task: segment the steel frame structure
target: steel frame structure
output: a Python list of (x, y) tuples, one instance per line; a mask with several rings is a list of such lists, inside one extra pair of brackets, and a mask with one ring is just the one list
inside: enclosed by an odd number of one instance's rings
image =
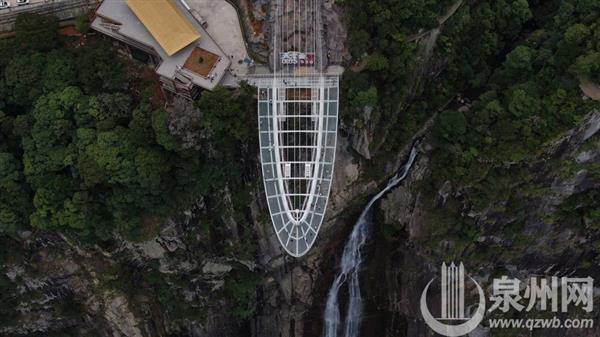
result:
[[(261, 160), (264, 185), (270, 214), (274, 230), (281, 245), (286, 252), (295, 257), (300, 257), (307, 253), (314, 244), (324, 218), (329, 196), (333, 175), (337, 134), (338, 114), (339, 78), (335, 75), (326, 75), (323, 70), (321, 7), (321, 0), (277, 0), (274, 4), (275, 21), (273, 33), (272, 74), (248, 78), (249, 82), (258, 88), (258, 118)], [(311, 55), (311, 65), (290, 64), (289, 55)], [(285, 54), (287, 58), (285, 63), (280, 58)]]

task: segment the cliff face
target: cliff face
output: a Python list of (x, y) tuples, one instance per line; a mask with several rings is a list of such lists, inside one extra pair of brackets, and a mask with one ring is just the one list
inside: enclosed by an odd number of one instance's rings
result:
[[(283, 253), (268, 221), (256, 224), (256, 231), (261, 238), (259, 260), (267, 276), (265, 283), (260, 287), (258, 303), (258, 315), (253, 321), (253, 336), (321, 336), (322, 316), (327, 292), (338, 264), (339, 254), (353, 223), (360, 212), (367, 197), (377, 192), (377, 187), (380, 182), (372, 181), (358, 181), (363, 172), (360, 162), (355, 158), (349, 141), (344, 137), (338, 137), (338, 145), (336, 156), (335, 176), (326, 217), (315, 245), (307, 255), (299, 259), (293, 259)], [(264, 204), (262, 209), (267, 209)]]
[(179, 222), (173, 221), (165, 225), (159, 235), (144, 242), (130, 242), (118, 237), (109, 247), (91, 246), (62, 234), (39, 232), (21, 234), (22, 241), (3, 242), (14, 256), (22, 256), (22, 260), (15, 260), (5, 265), (5, 273), (14, 291), (11, 295), (18, 304), (15, 320), (4, 324), (2, 330), (4, 334), (29, 336), (35, 334), (72, 333), (77, 335), (120, 336), (166, 336), (181, 333), (192, 336), (214, 335), (216, 331), (225, 336), (237, 336), (240, 328), (238, 324), (229, 324), (228, 320), (239, 307), (234, 300), (227, 300), (229, 292), (224, 289), (229, 274), (256, 270), (254, 260), (240, 260), (213, 255), (206, 251), (201, 250), (193, 232), (189, 230), (188, 224), (184, 218)]
[[(467, 187), (448, 181), (439, 186), (434, 194), (425, 192), (422, 186), (430, 178), (432, 155), (427, 141), (423, 144), (421, 156), (404, 185), (391, 192), (380, 204), (374, 239), (364, 277), (370, 314), (366, 315), (365, 328), (376, 328), (381, 336), (429, 336), (431, 332), (423, 322), (418, 305), (422, 290), (431, 279), (437, 276), (442, 262), (463, 261), (471, 274), (487, 288), (491, 287), (491, 279), (501, 274), (525, 280), (534, 275), (580, 275), (597, 278), (600, 273), (596, 258), (598, 249), (589, 243), (597, 236), (596, 224), (584, 216), (580, 221), (561, 213), (567, 204), (574, 209), (585, 208), (584, 201), (579, 197), (600, 188), (600, 177), (593, 171), (600, 161), (600, 144), (598, 138), (600, 123), (600, 112), (594, 110), (575, 128), (565, 133), (548, 145), (534, 158), (525, 162), (512, 164), (528, 171), (528, 179), (514, 178), (508, 198), (496, 200), (497, 205), (512, 205), (508, 207), (496, 207), (474, 213), (472, 200)], [(464, 246), (452, 238), (432, 241), (433, 228), (430, 213), (445, 209), (460, 209), (462, 216), (474, 220), (473, 232), (480, 233)], [(584, 332), (574, 330), (536, 331), (537, 336), (593, 336), (598, 330), (591, 329)], [(386, 227), (399, 229), (400, 233), (393, 240), (386, 236)], [(525, 220), (515, 236), (514, 225), (518, 216)], [(435, 205), (433, 210), (425, 205)]]
[[(165, 224), (157, 236), (142, 242), (131, 242), (119, 237), (109, 246), (89, 246), (64, 234), (22, 232), (19, 241), (10, 240), (2, 244), (15, 257), (3, 270), (13, 288), (19, 319), (4, 325), (2, 332), (8, 335), (26, 335), (67, 331), (88, 335), (139, 336), (320, 336), (323, 304), (346, 235), (368, 196), (376, 191), (377, 183), (357, 181), (363, 168), (352, 159), (350, 145), (343, 136), (339, 143), (336, 181), (327, 220), (317, 244), (307, 257), (297, 260), (288, 258), (281, 252), (268, 220), (262, 214), (265, 208), (261, 190), (256, 190), (248, 209), (252, 224), (242, 224), (230, 219), (222, 234), (233, 244), (240, 243), (245, 225), (253, 226), (258, 244), (256, 257), (240, 258), (215, 249), (200, 230), (198, 218), (206, 208), (201, 200), (194, 208)], [(523, 278), (549, 268), (560, 276), (576, 271), (595, 277), (600, 276), (597, 266), (584, 263), (597, 255), (593, 247), (586, 244), (592, 235), (577, 224), (553, 221), (564, 203), (574, 196), (600, 187), (600, 181), (584, 165), (600, 162), (600, 145), (598, 141), (600, 112), (594, 111), (578, 126), (547, 146), (535, 159), (521, 164), (531, 173), (531, 180), (544, 191), (530, 196), (524, 183), (515, 185), (528, 212), (522, 232), (529, 239), (525, 246), (508, 231), (514, 218), (513, 209), (492, 209), (477, 213), (470, 212), (471, 207), (466, 189), (449, 181), (441, 185), (432, 197), (421, 188), (430, 176), (434, 145), (430, 137), (426, 137), (420, 147), (420, 155), (408, 178), (381, 201), (373, 227), (372, 243), (367, 247), (362, 284), (366, 302), (364, 328), (384, 336), (428, 336), (430, 332), (421, 320), (418, 306), (420, 291), (429, 280), (437, 274), (440, 263), (449, 257), (466, 262), (471, 273), (487, 287), (493, 271), (504, 270), (510, 276)], [(429, 203), (440, 209), (456, 206), (474, 220), (482, 234), (457, 252), (454, 248), (459, 245), (451, 239), (431, 242), (428, 224)], [(257, 290), (244, 291), (245, 282), (255, 278)], [(392, 239), (386, 232), (390, 226), (401, 230)], [(389, 163), (391, 168), (404, 157), (401, 153)], [(568, 163), (578, 163), (584, 166), (567, 169)], [(481, 252), (491, 252), (491, 256), (481, 256)], [(245, 309), (253, 312), (244, 317)]]
[[(242, 217), (228, 188), (210, 199), (200, 199), (187, 210), (156, 226), (143, 241), (136, 241), (117, 235), (101, 243), (86, 242), (74, 234), (41, 231), (20, 233), (18, 238), (2, 240), (4, 254), (12, 256), (3, 267), (2, 273), (11, 290), (7, 297), (16, 307), (14, 318), (2, 324), (1, 334), (20, 336), (60, 333), (94, 336), (320, 336), (321, 305), (336, 263), (335, 259), (356, 212), (360, 212), (364, 197), (376, 192), (377, 182), (358, 181), (363, 169), (353, 156), (347, 138), (341, 137), (338, 143), (335, 180), (331, 200), (321, 234), (310, 254), (300, 259), (292, 259), (283, 253), (272, 229), (262, 188), (258, 183), (252, 186), (248, 204), (242, 206)], [(248, 174), (259, 182), (257, 161), (249, 161)]]

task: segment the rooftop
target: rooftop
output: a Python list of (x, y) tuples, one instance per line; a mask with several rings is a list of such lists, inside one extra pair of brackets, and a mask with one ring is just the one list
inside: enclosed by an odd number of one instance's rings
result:
[(172, 55), (200, 38), (200, 34), (182, 13), (176, 5), (173, 0), (127, 0), (127, 4), (137, 17), (169, 56)]
[[(231, 63), (229, 59), (209, 35), (191, 15), (187, 10), (180, 5), (179, 1), (169, 1), (181, 15), (203, 38), (197, 39), (170, 56), (156, 38), (128, 5), (125, 1), (105, 0), (96, 11), (97, 16), (92, 23), (92, 28), (105, 34), (121, 40), (134, 41), (155, 51), (162, 61), (156, 69), (157, 74), (171, 79), (185, 77), (197, 85), (210, 90), (219, 84)], [(195, 48), (200, 48), (219, 56), (218, 60), (212, 68), (211, 76), (214, 75), (213, 81), (208, 77), (183, 67)], [(153, 4), (154, 1), (145, 0)]]

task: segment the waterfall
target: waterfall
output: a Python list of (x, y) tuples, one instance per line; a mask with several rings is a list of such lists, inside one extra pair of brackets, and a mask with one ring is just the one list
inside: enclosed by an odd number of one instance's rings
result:
[[(361, 249), (367, 241), (368, 233), (368, 227), (370, 220), (368, 216), (373, 204), (392, 188), (398, 185), (401, 181), (405, 179), (411, 168), (417, 155), (417, 142), (412, 147), (407, 161), (397, 174), (392, 177), (388, 182), (385, 188), (372, 198), (365, 207), (357, 220), (344, 248), (339, 272), (336, 277), (328, 293), (324, 317), (324, 337), (338, 337), (343, 322), (343, 337), (358, 337), (362, 312), (362, 299), (360, 289), (359, 278), (360, 266), (362, 262), (362, 256)], [(341, 321), (339, 303), (339, 291), (342, 285), (348, 281), (348, 293), (349, 297), (347, 310), (345, 320)]]

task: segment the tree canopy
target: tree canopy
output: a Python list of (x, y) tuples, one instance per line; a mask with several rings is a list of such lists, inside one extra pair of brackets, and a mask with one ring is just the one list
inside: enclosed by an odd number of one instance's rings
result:
[(58, 37), (56, 18), (27, 14), (17, 18), (16, 45), (2, 52), (20, 56), (0, 65), (0, 106), (4, 107), (0, 118), (0, 232), (10, 233), (27, 226), (48, 229), (73, 230), (88, 238), (108, 238), (113, 231), (129, 232), (137, 229), (145, 218), (166, 216), (210, 189), (211, 179), (216, 174), (239, 172), (238, 163), (231, 159), (220, 170), (208, 160), (208, 154), (201, 151), (226, 142), (231, 149), (239, 148), (238, 143), (247, 139), (249, 132), (242, 102), (247, 105), (248, 91), (236, 95), (224, 88), (204, 93), (198, 104), (204, 115), (196, 132), (215, 136), (197, 140), (203, 144), (194, 147), (186, 146), (169, 128), (171, 121), (170, 110), (161, 105), (153, 105), (149, 94), (154, 89), (150, 87), (137, 97), (127, 90), (132, 80), (126, 77), (126, 67), (135, 67), (122, 61), (111, 47), (103, 42), (92, 39), (79, 48), (65, 48)]

